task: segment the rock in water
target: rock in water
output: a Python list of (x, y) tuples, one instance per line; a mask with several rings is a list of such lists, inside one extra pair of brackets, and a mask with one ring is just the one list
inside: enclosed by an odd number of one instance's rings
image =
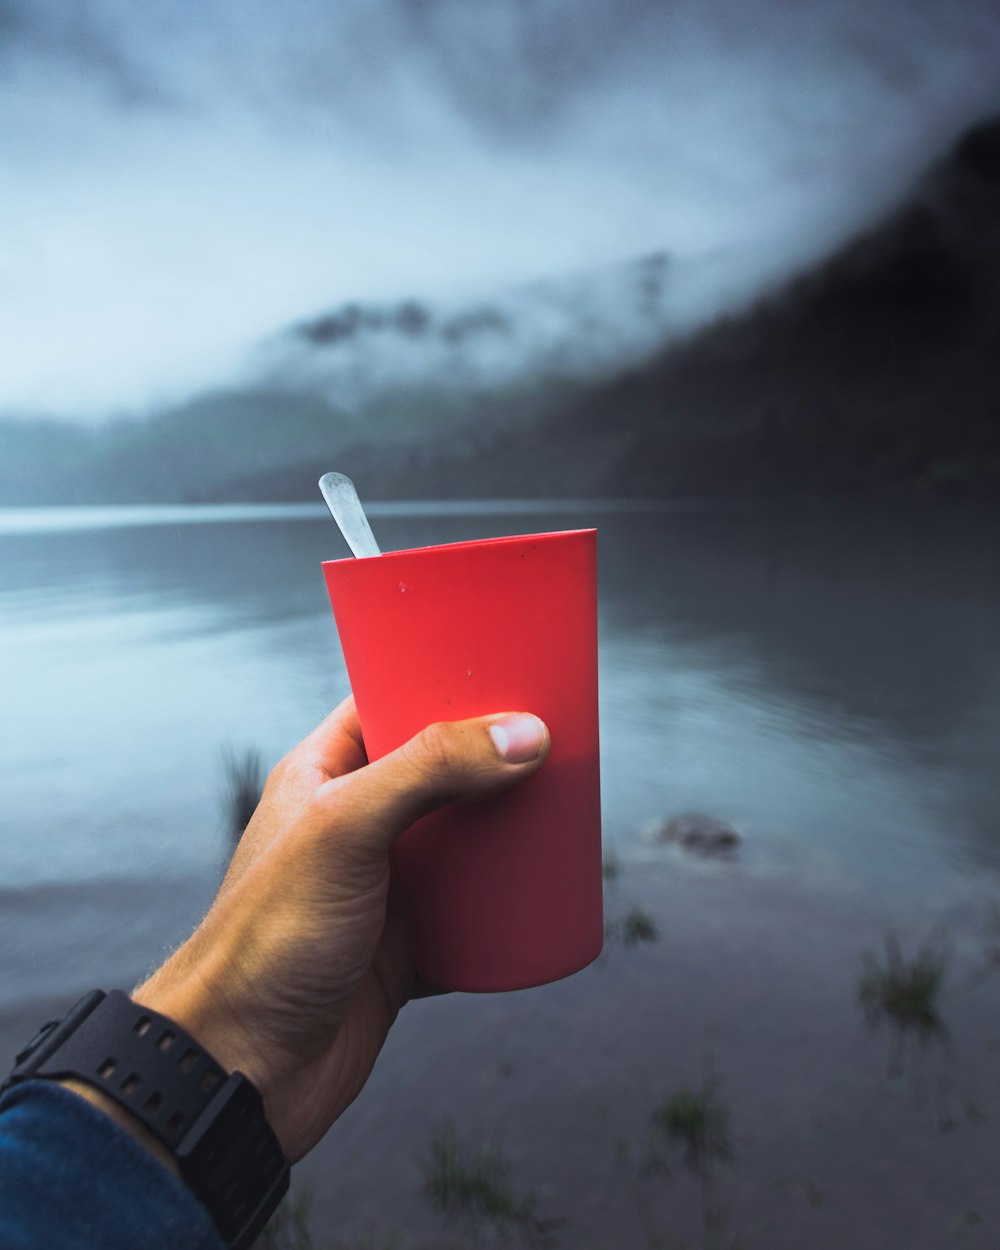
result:
[(740, 833), (731, 826), (710, 816), (699, 813), (687, 813), (670, 817), (653, 825), (650, 831), (655, 841), (666, 843), (677, 843), (685, 849), (703, 856), (727, 857), (733, 855), (742, 841)]

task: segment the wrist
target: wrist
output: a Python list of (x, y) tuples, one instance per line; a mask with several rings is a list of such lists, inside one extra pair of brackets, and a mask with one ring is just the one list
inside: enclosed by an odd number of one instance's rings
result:
[(290, 1165), (266, 1116), (260, 1092), (239, 1070), (225, 1075), (220, 1062), (175, 1019), (117, 989), (87, 992), (61, 1019), (48, 1020), (18, 1054), (3, 1090), (34, 1079), (55, 1081), (115, 1121), (153, 1156), (188, 1185), (207, 1210), (221, 1237), (234, 1250), (248, 1250), (288, 1189)]
[(240, 1072), (252, 1083), (261, 1096), (267, 1120), (276, 1130), (273, 1086), (266, 1063), (258, 1048), (248, 1044), (247, 1029), (228, 1006), (226, 997), (211, 976), (198, 968), (184, 948), (130, 993), (130, 997), (135, 1003), (149, 1008), (174, 1021), (209, 1053), (226, 1073)]

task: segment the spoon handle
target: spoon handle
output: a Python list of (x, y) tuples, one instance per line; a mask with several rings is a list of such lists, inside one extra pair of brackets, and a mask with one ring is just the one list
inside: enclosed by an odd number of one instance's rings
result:
[(354, 555), (359, 558), (378, 556), (381, 552), (373, 534), (355, 487), (351, 479), (340, 473), (331, 472), (323, 475), (319, 481), (319, 488), (329, 509)]

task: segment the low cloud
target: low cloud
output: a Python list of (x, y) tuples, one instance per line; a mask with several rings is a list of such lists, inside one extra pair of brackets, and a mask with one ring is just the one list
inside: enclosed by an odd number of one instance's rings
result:
[[(746, 254), (744, 287), (717, 287), (732, 299), (819, 254), (886, 207), (965, 124), (1000, 105), (1000, 19), (989, 0), (888, 0), (884, 3), (680, 0), (673, 4), (563, 0), (527, 5), (511, 0), (397, 0), (390, 2), (179, 0), (156, 8), (115, 0), (80, 6), (65, 0), (0, 1), (0, 336), (11, 351), (0, 385), (0, 408), (96, 417), (176, 397), (238, 368), (248, 346), (281, 325), (351, 300), (474, 298), (533, 279), (602, 267), (656, 250), (690, 262)], [(718, 309), (694, 284), (687, 297), (706, 316)]]

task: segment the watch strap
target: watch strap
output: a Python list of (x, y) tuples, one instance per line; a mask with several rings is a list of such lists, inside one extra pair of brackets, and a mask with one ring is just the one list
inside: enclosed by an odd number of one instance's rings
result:
[(236, 1250), (250, 1246), (288, 1189), (290, 1166), (266, 1118), (259, 1090), (240, 1072), (227, 1073), (214, 1057), (171, 1019), (134, 1002), (122, 992), (93, 991), (80, 1000), (62, 1021), (49, 1021), (16, 1058), (15, 1066), (3, 1088), (28, 1079), (76, 1078), (99, 1090), (124, 1107), (175, 1156), (183, 1178), (206, 1206), (222, 1237)]

